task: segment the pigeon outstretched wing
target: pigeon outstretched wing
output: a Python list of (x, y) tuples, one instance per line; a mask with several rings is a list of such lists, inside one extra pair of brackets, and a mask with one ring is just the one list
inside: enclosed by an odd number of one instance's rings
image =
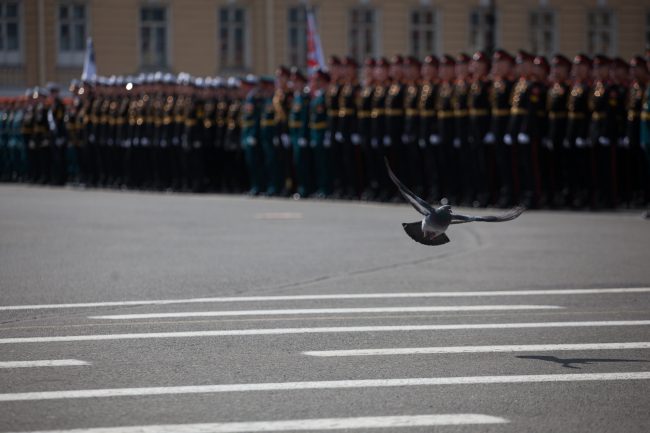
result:
[(384, 158), (385, 163), (390, 179), (395, 183), (403, 197), (420, 213), (426, 216), (432, 213), (434, 210), (427, 202), (416, 195), (398, 179), (391, 169), (387, 158)]
[(407, 223), (403, 223), (402, 225), (407, 235), (417, 242), (422, 244), (431, 246), (442, 245), (451, 242), (447, 235), (443, 233), (439, 235), (432, 239), (425, 237), (422, 231), (421, 226), (422, 223), (418, 221), (419, 222)]
[(471, 222), (503, 222), (512, 220), (518, 217), (525, 211), (525, 207), (519, 206), (514, 208), (507, 212), (497, 216), (472, 216), (457, 214), (452, 213), (452, 219), (451, 224), (459, 224)]

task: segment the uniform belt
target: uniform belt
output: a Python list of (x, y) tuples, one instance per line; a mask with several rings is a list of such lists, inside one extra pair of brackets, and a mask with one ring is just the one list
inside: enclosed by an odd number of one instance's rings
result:
[(485, 109), (470, 109), (469, 111), (469, 115), (475, 117), (483, 116), (487, 116), (490, 114), (489, 110)]
[(381, 109), (373, 109), (371, 112), (371, 117), (375, 118), (381, 116), (385, 114), (385, 110)]
[(418, 116), (420, 113), (420, 111), (416, 109), (406, 109), (406, 116), (415, 117), (413, 116)]
[(163, 119), (163, 124), (167, 125), (172, 123), (172, 117), (170, 116), (165, 116)]
[(548, 115), (549, 119), (562, 119), (567, 117), (568, 113), (566, 112), (549, 112)]
[(632, 110), (628, 110), (627, 117), (628, 121), (632, 121), (636, 120), (639, 116), (640, 113), (638, 111)]
[(184, 121), (184, 117), (180, 115), (176, 115), (174, 118), (174, 121), (177, 123), (182, 123)]
[(334, 109), (329, 109), (327, 112), (328, 116), (332, 117), (336, 117), (338, 113), (338, 111)]
[(146, 116), (145, 119), (146, 122), (149, 123), (154, 123), (155, 119), (153, 116)]
[(454, 117), (456, 112), (450, 110), (448, 111), (438, 111), (437, 115), (439, 119), (451, 118)]
[(359, 118), (368, 118), (371, 116), (371, 112), (366, 110), (362, 110), (364, 111), (358, 111), (357, 116)]
[(492, 109), (491, 114), (493, 115), (491, 116), (501, 117), (505, 117), (510, 115), (510, 109)]
[(212, 128), (213, 124), (211, 120), (205, 120), (204, 119), (203, 124), (206, 129), (208, 128)]
[(303, 122), (299, 121), (289, 121), (289, 128), (300, 128), (303, 126)]
[(355, 114), (355, 110), (351, 108), (342, 108), (338, 110), (338, 117), (340, 117), (351, 116)]
[(591, 118), (592, 116), (592, 120), (602, 120), (606, 118), (606, 113), (604, 112), (593, 112)]
[(419, 115), (422, 117), (431, 117), (435, 116), (436, 112), (435, 110), (419, 110)]
[(275, 126), (277, 123), (278, 122), (274, 119), (270, 120), (261, 120), (260, 124), (262, 127), (266, 127)]
[(569, 119), (583, 119), (585, 118), (585, 114), (584, 113), (574, 112), (569, 112), (568, 115)]
[(387, 116), (403, 116), (404, 114), (404, 110), (402, 109), (386, 109), (385, 111)]
[(641, 120), (646, 121), (650, 121), (650, 112), (642, 112), (641, 115)]
[(242, 121), (241, 124), (242, 127), (247, 128), (251, 127), (255, 125), (255, 122), (253, 121)]
[(456, 117), (463, 117), (468, 115), (468, 110), (461, 109), (463, 110), (455, 110), (453, 111), (453, 115)]
[(312, 129), (316, 129), (320, 130), (321, 129), (325, 129), (327, 126), (327, 122), (323, 122), (314, 122), (309, 124), (309, 127)]
[(528, 114), (528, 110), (522, 109), (518, 107), (513, 107), (511, 110), (511, 114), (514, 115), (526, 115)]
[(186, 119), (185, 122), (185, 126), (190, 127), (195, 126), (197, 123), (198, 122), (194, 119)]

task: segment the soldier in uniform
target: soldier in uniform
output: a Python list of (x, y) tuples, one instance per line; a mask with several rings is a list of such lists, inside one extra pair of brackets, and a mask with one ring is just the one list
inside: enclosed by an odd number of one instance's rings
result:
[(27, 107), (26, 102), (27, 98), (23, 96), (16, 99), (9, 114), (6, 125), (7, 129), (7, 142), (10, 164), (9, 181), (25, 181), (27, 173), (26, 150), (25, 142), (23, 139), (22, 128), (24, 116)]
[(293, 164), (296, 176), (296, 193), (298, 198), (305, 198), (312, 192), (311, 172), (310, 168), (311, 156), (309, 152), (309, 107), (310, 103), (309, 90), (305, 76), (296, 68), (292, 68), (290, 78), (293, 91), (292, 103), (288, 120), (289, 134), (292, 148)]
[[(645, 188), (645, 201), (647, 206), (650, 201), (650, 175), (647, 174), (650, 172), (650, 85), (647, 85), (644, 94), (642, 108), (640, 118), (641, 131), (640, 132), (640, 146), (644, 153), (646, 165)], [(646, 53), (646, 65), (650, 60), (649, 49)], [(645, 214), (645, 218), (650, 218), (650, 210), (646, 210)]]
[(497, 50), (493, 55), (492, 72), (492, 83), (489, 93), (491, 116), (490, 132), (485, 136), (485, 143), (489, 146), (494, 146), (497, 169), (498, 198), (496, 202), (497, 206), (503, 208), (510, 207), (514, 201), (513, 167), (511, 147), (504, 143), (504, 137), (507, 132), (508, 123), (510, 115), (510, 99), (513, 87), (512, 75), (513, 71), (514, 59), (506, 50)]
[(610, 75), (611, 87), (614, 91), (617, 106), (616, 113), (616, 131), (617, 137), (616, 144), (616, 172), (617, 178), (613, 180), (616, 182), (618, 190), (617, 198), (619, 203), (630, 206), (632, 201), (633, 168), (632, 154), (629, 144), (629, 140), (626, 140), (627, 107), (629, 91), (631, 86), (630, 77), (630, 66), (626, 61), (619, 57), (613, 59)]
[(640, 145), (641, 119), (641, 115), (645, 90), (648, 85), (648, 67), (644, 58), (640, 56), (636, 56), (630, 60), (631, 73), (632, 81), (630, 85), (626, 108), (627, 108), (626, 138), (630, 153), (631, 163), (629, 167), (632, 178), (632, 182), (630, 186), (632, 193), (633, 205), (637, 206), (642, 205), (650, 198), (650, 191), (646, 190), (648, 183), (648, 174), (647, 165), (643, 151)]
[(342, 143), (337, 142), (336, 137), (336, 132), (338, 131), (339, 111), (339, 98), (342, 85), (342, 69), (341, 60), (336, 56), (331, 56), (328, 61), (330, 81), (326, 94), (327, 114), (328, 127), (324, 139), (324, 153), (332, 178), (333, 196), (337, 198), (343, 196), (343, 167), (341, 149)]
[(49, 165), (45, 168), (50, 171), (50, 182), (55, 185), (64, 185), (67, 181), (66, 152), (66, 144), (68, 139), (65, 121), (65, 116), (66, 108), (59, 95), (59, 86), (53, 83), (48, 83), (49, 101), (49, 107), (47, 115), (49, 128), (47, 134), (50, 138), (50, 155), (46, 158)]
[(359, 147), (360, 142), (357, 129), (357, 104), (360, 92), (357, 75), (357, 62), (350, 57), (345, 57), (341, 63), (341, 88), (339, 92), (337, 129), (335, 139), (339, 146), (339, 158), (342, 192), (343, 197), (349, 199), (359, 197), (361, 185), (361, 155)]
[(374, 154), (376, 151), (372, 144), (372, 124), (371, 115), (375, 85), (374, 70), (376, 63), (372, 57), (365, 60), (362, 73), (362, 83), (359, 97), (357, 101), (357, 128), (361, 150), (363, 157), (363, 190), (361, 196), (361, 200), (370, 200), (374, 198), (379, 188), (378, 175), (376, 171), (375, 158)]
[(41, 88), (36, 88), (33, 97), (35, 99), (34, 116), (34, 123), (33, 136), (36, 152), (36, 166), (37, 170), (36, 175), (37, 183), (46, 184), (50, 183), (51, 151), (51, 138), (49, 132), (48, 112), (49, 110), (47, 97), (48, 95), (46, 90)]
[(464, 158), (464, 172), (469, 175), (473, 186), (473, 201), (477, 202), (479, 206), (484, 207), (490, 202), (490, 195), (494, 193), (495, 171), (495, 151), (493, 143), (486, 143), (490, 125), (490, 103), (489, 94), (492, 84), (488, 77), (491, 65), (490, 60), (486, 53), (479, 51), (473, 55), (470, 65), (471, 81), (467, 102), (468, 107), (470, 134)]
[(261, 141), (260, 125), (262, 108), (262, 97), (258, 88), (259, 81), (257, 77), (250, 75), (242, 79), (242, 89), (245, 93), (245, 99), (242, 107), (241, 134), (242, 146), (244, 153), (250, 184), (249, 195), (258, 195), (264, 191), (264, 183), (262, 168), (262, 156), (259, 148)]
[(570, 182), (573, 200), (572, 205), (576, 208), (581, 208), (587, 204), (589, 197), (589, 191), (591, 187), (591, 158), (589, 134), (589, 121), (590, 117), (589, 104), (589, 96), (591, 84), (591, 59), (585, 55), (579, 54), (573, 59), (572, 76), (573, 80), (568, 101), (567, 149), (571, 157), (569, 166), (571, 167)]
[(453, 142), (453, 147), (459, 151), (461, 164), (461, 169), (463, 172), (463, 181), (462, 204), (470, 206), (477, 206), (479, 203), (474, 201), (475, 195), (474, 191), (476, 186), (472, 181), (472, 174), (466, 172), (466, 165), (467, 155), (469, 151), (469, 134), (468, 97), (470, 86), (470, 79), (469, 64), (472, 58), (465, 53), (461, 53), (456, 57), (455, 70), (455, 77), (452, 102), (455, 127)]
[(618, 112), (621, 108), (617, 88), (611, 82), (609, 78), (609, 70), (612, 62), (605, 56), (599, 55), (594, 58), (593, 76), (594, 80), (589, 96), (589, 108), (591, 112), (590, 132), (589, 137), (592, 146), (594, 162), (592, 169), (592, 180), (593, 190), (592, 205), (599, 207), (612, 207), (616, 205), (617, 199), (617, 141), (619, 136), (618, 131)]
[(242, 123), (241, 114), (242, 102), (247, 96), (242, 89), (241, 81), (236, 78), (232, 77), (227, 80), (227, 88), (223, 100), (219, 101), (220, 106), (219, 110), (226, 110), (225, 119), (223, 145), (223, 172), (222, 184), (225, 192), (232, 193), (244, 191), (247, 182), (244, 175), (246, 171), (244, 165), (241, 149), (242, 142), (241, 135)]
[(260, 126), (261, 146), (263, 158), (263, 165), (264, 181), (266, 184), (266, 194), (270, 196), (274, 196), (282, 193), (283, 183), (283, 176), (280, 158), (281, 141), (277, 131), (276, 109), (274, 103), (275, 82), (274, 78), (269, 76), (260, 78), (262, 103)]
[(548, 113), (548, 128), (543, 144), (552, 154), (552, 161), (551, 186), (554, 196), (552, 204), (556, 206), (565, 206), (569, 204), (570, 192), (570, 185), (569, 180), (571, 168), (569, 164), (568, 144), (565, 140), (566, 136), (568, 115), (567, 108), (570, 89), (569, 79), (571, 67), (571, 61), (562, 55), (555, 55), (551, 62), (552, 66), (550, 78), (550, 87), (547, 94), (546, 108)]
[[(404, 106), (405, 94), (404, 75), (403, 70), (404, 60), (402, 56), (396, 55), (391, 60), (389, 71), (390, 83), (385, 100), (385, 109), (386, 133), (383, 141), (385, 154), (391, 163), (393, 167), (397, 167), (401, 173), (401, 177), (410, 183), (409, 176), (410, 170), (407, 164), (405, 152), (405, 147), (401, 142), (404, 131)], [(392, 191), (382, 199), (398, 200), (397, 196)], [(388, 176), (384, 173), (384, 177)]]
[(550, 66), (545, 56), (536, 56), (533, 62), (533, 79), (531, 95), (531, 112), (528, 120), (532, 123), (530, 128), (531, 144), (531, 165), (533, 169), (533, 183), (536, 202), (537, 207), (545, 207), (553, 202), (553, 189), (551, 185), (551, 175), (554, 171), (552, 149), (542, 144), (548, 130), (547, 100), (548, 86), (548, 79), (550, 71)]
[[(404, 122), (403, 133), (398, 147), (403, 149), (402, 154), (405, 168), (405, 173), (408, 173), (408, 179), (413, 190), (418, 196), (424, 195), (425, 189), (423, 174), (423, 149), (419, 147), (420, 127), (420, 108), (419, 110), (421, 88), (420, 83), (420, 71), (422, 66), (419, 60), (412, 56), (407, 56), (404, 61)], [(431, 126), (435, 125), (431, 118), (424, 120)], [(435, 70), (436, 76), (427, 78), (435, 80), (437, 75), (437, 70)], [(433, 62), (433, 57), (429, 56), (431, 62)]]
[(220, 191), (224, 190), (225, 186), (224, 180), (225, 160), (225, 139), (227, 128), (227, 119), (229, 107), (228, 88), (227, 81), (219, 77), (213, 81), (213, 86), (214, 90), (213, 97), (215, 103), (214, 118), (214, 123), (215, 132), (213, 157), (216, 159), (210, 164), (211, 170), (214, 174), (211, 175), (213, 189)]
[(370, 151), (371, 157), (372, 172), (377, 178), (378, 191), (373, 192), (373, 196), (381, 200), (385, 200), (392, 195), (390, 182), (384, 168), (382, 159), (384, 155), (383, 148), (385, 138), (387, 141), (386, 114), (386, 98), (390, 87), (389, 70), (389, 62), (384, 58), (380, 58), (376, 62), (373, 72), (375, 84), (372, 94), (371, 113), (371, 147)]
[(287, 67), (281, 65), (276, 69), (275, 76), (275, 91), (273, 97), (273, 104), (275, 112), (275, 128), (279, 143), (276, 147), (277, 163), (279, 165), (280, 189), (278, 192), (283, 196), (289, 196), (294, 188), (291, 152), (292, 152), (289, 134), (288, 115), (292, 102), (292, 93), (289, 87), (290, 71)]
[(332, 177), (330, 168), (328, 163), (329, 159), (325, 154), (326, 146), (325, 141), (325, 137), (328, 130), (328, 108), (326, 95), (330, 89), (330, 75), (326, 72), (322, 70), (318, 70), (312, 74), (310, 86), (312, 90), (309, 113), (310, 145), (313, 153), (316, 183), (316, 198), (323, 198), (329, 196), (332, 191)]
[[(433, 120), (437, 122), (437, 133), (429, 134), (427, 143), (426, 131), (421, 137), (427, 149), (431, 146), (427, 153), (431, 155), (427, 164), (427, 170), (431, 173), (428, 182), (429, 201), (433, 202), (445, 197), (458, 203), (467, 201), (464, 195), (468, 188), (462, 166), (461, 141), (457, 137), (457, 119), (455, 115), (456, 108), (462, 106), (461, 101), (457, 101), (455, 90), (457, 84), (455, 81), (456, 61), (451, 55), (445, 55), (440, 59), (439, 78), (435, 86), (430, 89), (431, 95), (423, 87), (421, 100), (426, 97), (427, 101), (422, 103), (427, 107), (434, 103), (435, 116)], [(424, 128), (424, 117), (421, 113), (422, 120)], [(423, 78), (426, 73), (423, 69)]]
[[(438, 165), (443, 151), (438, 126), (436, 112), (436, 106), (438, 91), (438, 77), (439, 59), (433, 55), (428, 55), (424, 59), (419, 71), (420, 80), (415, 89), (412, 83), (408, 85), (407, 90), (405, 132), (409, 139), (407, 151), (409, 164), (420, 178), (415, 178), (416, 187), (421, 189), (419, 196), (437, 198), (444, 167)], [(415, 107), (411, 100), (415, 96)]]

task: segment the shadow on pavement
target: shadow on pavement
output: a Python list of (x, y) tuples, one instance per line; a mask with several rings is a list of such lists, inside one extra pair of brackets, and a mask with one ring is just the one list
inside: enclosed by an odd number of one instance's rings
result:
[(586, 365), (599, 363), (620, 362), (650, 362), (649, 360), (635, 359), (619, 359), (597, 358), (561, 358), (553, 356), (530, 355), (528, 356), (516, 356), (520, 359), (530, 359), (546, 361), (561, 364), (564, 368), (580, 369), (580, 367), (571, 364), (581, 364)]

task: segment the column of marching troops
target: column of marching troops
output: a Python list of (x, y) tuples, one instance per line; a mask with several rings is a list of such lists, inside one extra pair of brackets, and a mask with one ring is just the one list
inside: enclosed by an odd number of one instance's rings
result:
[(318, 70), (307, 78), (296, 68), (279, 67), (274, 77), (204, 78), (159, 73), (128, 77), (103, 78), (70, 84), (71, 99), (63, 103), (57, 87), (30, 89), (24, 97), (0, 101), (0, 180), (61, 185), (67, 183), (89, 186), (160, 190), (241, 192), (272, 196), (356, 198), (385, 201), (398, 199), (385, 171), (384, 157), (415, 193), (430, 200), (473, 206), (505, 206), (599, 208), (646, 206), (650, 198), (650, 91), (647, 59), (637, 55), (630, 62), (598, 56), (577, 55), (572, 61), (559, 54), (550, 60), (521, 51), (514, 57), (502, 49), (492, 54), (428, 56), (422, 62), (412, 57), (367, 59), (360, 68), (352, 58), (330, 57), (328, 70)]

